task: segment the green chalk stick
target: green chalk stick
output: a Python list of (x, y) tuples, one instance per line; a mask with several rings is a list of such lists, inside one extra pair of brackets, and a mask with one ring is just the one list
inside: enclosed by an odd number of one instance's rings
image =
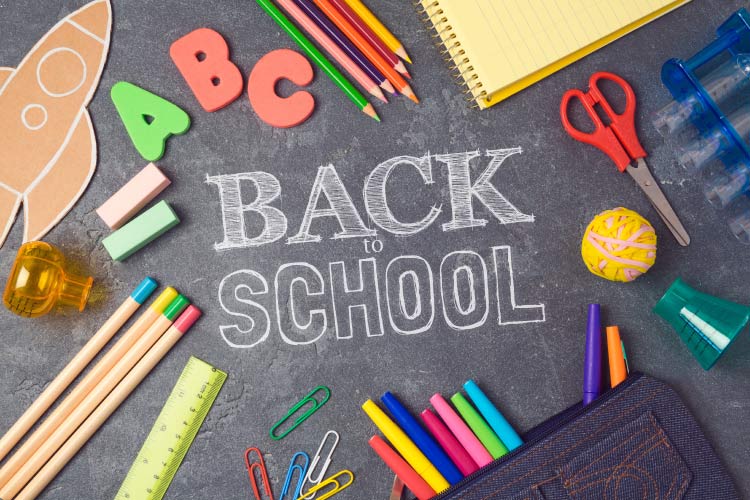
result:
[(482, 417), (461, 393), (457, 393), (451, 397), (451, 401), (454, 405), (461, 416), (493, 458), (496, 459), (508, 453), (508, 449), (498, 437)]
[(124, 260), (178, 224), (180, 220), (166, 201), (161, 201), (103, 240), (103, 245), (113, 259), (117, 261)]

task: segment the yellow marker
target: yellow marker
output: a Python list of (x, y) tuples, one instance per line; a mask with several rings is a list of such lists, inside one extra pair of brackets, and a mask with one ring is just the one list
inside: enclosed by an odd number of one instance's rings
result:
[(367, 400), (361, 407), (374, 423), (403, 457), (414, 469), (432, 488), (435, 492), (439, 493), (449, 488), (449, 484), (441, 474), (396, 423), (395, 423), (371, 400)]

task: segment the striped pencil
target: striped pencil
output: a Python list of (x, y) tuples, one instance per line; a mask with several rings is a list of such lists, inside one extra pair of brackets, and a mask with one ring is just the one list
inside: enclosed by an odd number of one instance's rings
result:
[(319, 28), (325, 32), (330, 38), (336, 42), (339, 46), (352, 60), (356, 62), (365, 73), (383, 89), (392, 94), (396, 94), (394, 87), (383, 74), (379, 72), (364, 54), (352, 44), (346, 36), (314, 5), (311, 0), (294, 0), (298, 7), (305, 12), (306, 15), (318, 24)]
[(330, 0), (333, 4), (350, 24), (363, 36), (378, 53), (384, 59), (397, 71), (408, 78), (411, 78), (404, 64), (369, 27), (348, 5), (344, 0)]
[(394, 53), (411, 64), (412, 62), (403, 45), (388, 29), (367, 7), (361, 0), (346, 0), (347, 3), (360, 17), (383, 41)]
[(399, 73), (384, 59), (380, 55), (368, 42), (344, 17), (329, 0), (314, 0), (314, 2), (354, 44), (357, 48), (363, 52), (379, 71), (381, 71), (396, 88), (398, 90), (416, 103), (420, 102), (411, 88)]
[(278, 0), (278, 2), (287, 12), (294, 19), (307, 31), (309, 35), (319, 43), (363, 88), (383, 102), (387, 102), (380, 88), (333, 40), (321, 30), (319, 26), (298, 7), (293, 0)]
[(261, 7), (292, 39), (343, 92), (363, 112), (374, 119), (381, 121), (374, 108), (366, 99), (324, 56), (289, 20), (270, 0), (255, 0)]

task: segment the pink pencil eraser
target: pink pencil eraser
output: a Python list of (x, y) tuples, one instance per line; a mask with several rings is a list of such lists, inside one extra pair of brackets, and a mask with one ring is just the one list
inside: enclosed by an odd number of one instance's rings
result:
[(112, 229), (117, 229), (121, 226), (151, 201), (168, 186), (171, 182), (155, 164), (151, 163), (144, 168), (96, 210), (101, 219)]
[(202, 311), (198, 308), (192, 305), (189, 305), (174, 322), (173, 326), (177, 329), (183, 334), (189, 330), (193, 325), (202, 315)]

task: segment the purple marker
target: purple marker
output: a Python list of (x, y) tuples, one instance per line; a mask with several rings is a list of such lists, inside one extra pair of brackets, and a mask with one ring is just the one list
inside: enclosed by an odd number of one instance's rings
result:
[(366, 74), (375, 81), (378, 85), (392, 94), (396, 93), (391, 83), (375, 67), (363, 53), (351, 43), (349, 39), (313, 4), (311, 0), (294, 0), (297, 5), (353, 60), (357, 63)]
[(601, 342), (600, 304), (589, 304), (586, 337), (584, 360), (583, 401), (583, 405), (587, 405), (599, 396), (601, 392), (601, 357), (602, 353)]

